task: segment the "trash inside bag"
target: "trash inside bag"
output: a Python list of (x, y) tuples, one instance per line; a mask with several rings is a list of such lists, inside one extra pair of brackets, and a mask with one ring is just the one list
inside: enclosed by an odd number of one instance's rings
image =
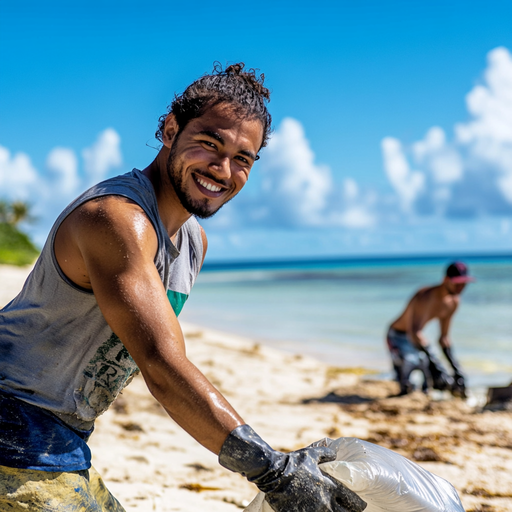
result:
[[(364, 512), (465, 512), (454, 486), (447, 481), (427, 471), (415, 463), (392, 451), (377, 445), (355, 438), (340, 438), (336, 440), (326, 439), (314, 444), (327, 445), (338, 453), (335, 461), (321, 464), (320, 468), (360, 496), (368, 505)], [(259, 493), (244, 512), (275, 512), (264, 499), (264, 493)]]

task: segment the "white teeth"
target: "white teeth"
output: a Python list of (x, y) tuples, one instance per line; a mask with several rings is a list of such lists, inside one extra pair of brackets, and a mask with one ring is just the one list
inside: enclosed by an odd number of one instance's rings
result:
[(222, 188), (208, 183), (201, 179), (202, 178), (197, 178), (197, 181), (205, 188), (211, 191), (215, 192), (219, 192), (221, 189)]

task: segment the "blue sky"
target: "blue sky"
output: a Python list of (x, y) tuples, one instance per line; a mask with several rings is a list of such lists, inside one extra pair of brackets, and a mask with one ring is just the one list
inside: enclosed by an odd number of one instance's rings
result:
[(212, 64), (241, 61), (264, 72), (273, 94), (269, 107), (274, 118), (275, 136), (254, 170), (244, 192), (205, 225), (210, 241), (210, 260), (325, 256), (512, 251), (512, 2), (370, 1), (328, 2), (193, 3), (99, 2), (0, 2), (0, 197), (29, 199), (39, 220), (28, 228), (40, 244), (59, 211), (78, 193), (95, 181), (148, 164), (156, 156), (155, 124), (175, 93), (212, 68)]

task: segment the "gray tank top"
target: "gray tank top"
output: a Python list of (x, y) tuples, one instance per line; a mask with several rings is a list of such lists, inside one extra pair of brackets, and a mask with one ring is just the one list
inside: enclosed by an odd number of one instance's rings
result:
[(157, 202), (151, 182), (139, 171), (135, 169), (130, 173), (110, 179), (92, 187), (73, 202), (63, 211), (52, 228), (40, 256), (19, 295), (0, 311), (0, 391), (50, 411), (72, 427), (84, 430), (90, 429), (96, 417), (103, 413), (139, 370), (121, 341), (111, 330), (100, 311), (93, 292), (82, 289), (66, 278), (57, 263), (53, 249), (55, 236), (63, 220), (77, 207), (92, 199), (109, 195), (123, 196), (132, 200), (142, 208), (152, 223), (158, 238), (158, 250), (154, 262), (175, 313), (179, 314), (190, 292), (201, 266), (203, 250), (200, 228), (196, 219), (192, 217), (180, 228), (175, 246), (171, 241), (159, 217)]

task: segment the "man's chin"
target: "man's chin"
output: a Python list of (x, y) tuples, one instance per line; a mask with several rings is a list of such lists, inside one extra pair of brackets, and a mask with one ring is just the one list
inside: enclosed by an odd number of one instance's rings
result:
[(191, 212), (195, 217), (202, 219), (208, 219), (214, 216), (220, 209), (221, 208), (219, 208), (214, 211), (210, 211), (198, 210)]
[(214, 209), (203, 204), (194, 204), (190, 203), (184, 206), (191, 214), (199, 218), (203, 219), (207, 219), (212, 217), (221, 209), (224, 204), (220, 205), (218, 208)]
[(226, 204), (235, 196), (228, 197), (225, 196), (217, 198), (209, 198), (201, 197), (203, 198), (194, 197), (189, 193), (182, 193), (177, 194), (180, 202), (185, 209), (191, 214), (202, 219), (207, 219), (213, 216)]

